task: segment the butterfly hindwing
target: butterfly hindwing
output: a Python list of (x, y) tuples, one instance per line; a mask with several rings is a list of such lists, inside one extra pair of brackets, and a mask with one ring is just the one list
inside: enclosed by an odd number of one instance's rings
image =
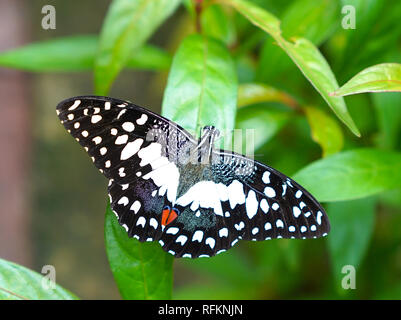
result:
[(220, 160), (214, 164), (218, 166), (224, 163), (230, 163), (230, 167), (234, 168), (230, 174), (226, 175), (231, 177), (229, 181), (239, 181), (242, 185), (240, 194), (243, 199), (236, 209), (240, 214), (242, 219), (240, 223), (243, 228), (242, 240), (262, 240), (278, 238), (315, 238), (327, 235), (330, 228), (328, 219), (323, 208), (314, 198), (311, 194), (293, 180), (276, 170), (261, 163), (237, 154), (221, 150), (217, 153)]

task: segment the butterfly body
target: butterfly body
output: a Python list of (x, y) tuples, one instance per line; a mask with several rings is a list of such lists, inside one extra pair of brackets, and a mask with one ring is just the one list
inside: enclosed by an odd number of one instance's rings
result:
[(58, 116), (65, 127), (86, 150), (96, 166), (109, 180), (108, 192), (112, 209), (121, 224), (130, 236), (142, 241), (158, 241), (165, 250), (177, 257), (188, 257), (192, 258), (215, 255), (227, 250), (241, 240), (267, 240), (277, 238), (315, 238), (326, 235), (329, 230), (329, 222), (321, 205), (304, 189), (291, 179), (274, 169), (247, 157), (228, 151), (214, 149), (214, 143), (219, 134), (218, 130), (212, 126), (203, 127), (201, 138), (197, 139), (175, 123), (148, 110), (125, 101), (104, 97), (86, 96), (72, 98), (61, 102), (57, 108)]

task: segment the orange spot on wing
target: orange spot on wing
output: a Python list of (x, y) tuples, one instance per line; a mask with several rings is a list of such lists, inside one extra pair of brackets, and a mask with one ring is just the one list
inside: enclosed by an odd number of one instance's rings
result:
[(173, 209), (170, 214), (167, 221), (167, 224), (171, 223), (172, 221), (176, 219), (178, 215), (177, 216), (177, 212)]
[(168, 209), (164, 209), (162, 212), (162, 218), (161, 223), (164, 227), (165, 226), (167, 225), (167, 221), (170, 213), (170, 210)]
[(178, 215), (176, 211), (174, 210), (164, 209), (162, 212), (162, 218), (161, 223), (164, 227), (165, 226), (169, 224), (176, 219)]

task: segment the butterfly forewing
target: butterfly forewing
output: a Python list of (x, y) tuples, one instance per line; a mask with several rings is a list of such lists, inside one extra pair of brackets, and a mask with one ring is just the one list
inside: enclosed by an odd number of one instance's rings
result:
[(164, 250), (178, 257), (209, 257), (228, 250), (240, 240), (262, 240), (278, 238), (314, 238), (326, 235), (330, 227), (324, 210), (311, 194), (285, 175), (270, 167), (241, 155), (222, 150), (212, 151), (209, 163), (190, 162), (189, 159), (203, 159), (205, 146), (198, 148), (201, 144), (185, 130), (169, 120), (136, 105), (120, 100), (104, 97), (86, 96), (65, 100), (57, 106), (58, 116), (67, 130), (86, 150), (97, 168), (110, 180), (108, 189), (111, 206), (120, 223), (130, 236), (142, 241), (159, 241)]

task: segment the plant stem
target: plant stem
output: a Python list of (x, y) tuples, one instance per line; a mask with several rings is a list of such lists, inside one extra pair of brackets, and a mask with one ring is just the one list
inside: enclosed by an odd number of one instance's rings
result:
[(196, 30), (199, 34), (200, 33), (202, 32), (202, 28), (200, 19), (203, 8), (202, 3), (203, 5), (203, 0), (193, 0), (195, 1), (195, 5), (196, 23)]

